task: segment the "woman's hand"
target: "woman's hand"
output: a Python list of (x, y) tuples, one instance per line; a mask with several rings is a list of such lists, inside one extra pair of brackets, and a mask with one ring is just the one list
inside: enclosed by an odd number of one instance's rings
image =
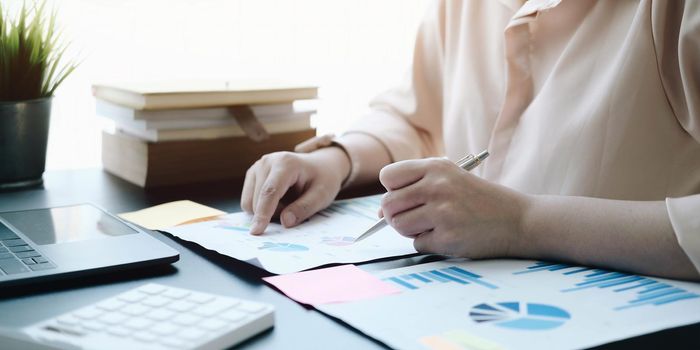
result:
[(241, 197), (241, 206), (244, 211), (254, 215), (252, 226), (250, 232), (254, 234), (262, 234), (274, 216), (280, 214), (282, 224), (286, 227), (295, 226), (330, 204), (340, 191), (341, 185), (350, 170), (350, 161), (344, 151), (336, 147), (328, 147), (306, 154), (286, 152), (278, 152), (266, 155), (259, 160), (247, 171)]
[(512, 256), (516, 251), (521, 230), (521, 223), (528, 201), (527, 196), (504, 187), (484, 180), (465, 171), (446, 159), (428, 159), (404, 161), (385, 166), (380, 173), (380, 181), (388, 191), (383, 197), (381, 210), (389, 224), (401, 234), (415, 239), (414, 244), (417, 251), (472, 258), (497, 257)]

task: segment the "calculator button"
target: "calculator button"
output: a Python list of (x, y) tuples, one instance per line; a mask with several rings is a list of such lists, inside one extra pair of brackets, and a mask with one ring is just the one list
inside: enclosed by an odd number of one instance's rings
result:
[(155, 309), (144, 315), (144, 316), (157, 321), (164, 321), (169, 319), (173, 317), (177, 313), (168, 310), (160, 309)]
[(123, 313), (133, 316), (138, 316), (142, 315), (151, 310), (150, 308), (139, 304), (130, 304), (120, 310)]
[(160, 341), (161, 344), (164, 345), (169, 348), (181, 348), (186, 346), (187, 342), (184, 341), (176, 338), (170, 337), (166, 338), (162, 338)]
[(142, 304), (153, 307), (160, 307), (164, 306), (172, 301), (173, 300), (160, 296), (151, 296), (142, 301)]
[(96, 331), (98, 332), (104, 330), (107, 326), (99, 322), (93, 321), (86, 321), (81, 323), (81, 326), (86, 329), (92, 331)]
[(253, 314), (258, 313), (266, 309), (264, 308), (267, 308), (263, 305), (255, 303), (242, 302), (242, 303), (237, 306), (237, 309), (246, 312)]
[(140, 330), (144, 329), (150, 326), (154, 323), (153, 321), (148, 319), (139, 317), (135, 317), (130, 319), (123, 324), (125, 327), (133, 329)]
[(128, 319), (129, 317), (125, 315), (117, 313), (107, 313), (98, 318), (99, 321), (110, 325), (117, 325), (122, 323)]
[(117, 297), (117, 299), (128, 302), (133, 303), (138, 302), (146, 298), (146, 295), (142, 293), (134, 292), (136, 291), (132, 291), (121, 295)]
[(138, 291), (151, 295), (155, 295), (159, 294), (163, 292), (167, 289), (167, 287), (159, 285), (153, 284), (149, 284), (138, 289)]
[(39, 257), (35, 257), (34, 259), (36, 262), (41, 264), (42, 263), (46, 263), (49, 261), (45, 258), (40, 256)]
[(186, 326), (190, 326), (201, 321), (203, 317), (199, 317), (188, 314), (181, 314), (172, 319), (172, 322), (181, 325)]
[(9, 250), (1, 245), (0, 246), (0, 253), (5, 253), (9, 252)]
[(227, 323), (218, 320), (210, 319), (199, 324), (199, 327), (208, 330), (213, 331), (217, 331), (224, 328), (227, 324)]
[(235, 310), (228, 310), (217, 316), (219, 317), (226, 320), (233, 322), (237, 322), (242, 320), (248, 317), (248, 314)]
[(194, 314), (205, 317), (210, 317), (220, 313), (235, 306), (235, 303), (230, 302), (226, 300), (219, 299), (213, 302), (199, 307), (193, 310)]
[(185, 329), (178, 333), (177, 336), (178, 337), (182, 339), (190, 340), (195, 341), (193, 340), (198, 340), (205, 336), (207, 332), (196, 329), (188, 328), (190, 329)]
[(76, 317), (85, 320), (88, 319), (94, 319), (103, 314), (103, 311), (93, 307), (89, 307), (89, 308), (82, 309), (72, 314)]
[(0, 259), (7, 259), (14, 258), (14, 255), (11, 253), (0, 253)]
[(171, 289), (169, 290), (168, 290), (164, 293), (162, 295), (169, 298), (174, 299), (181, 299), (186, 297), (190, 295), (191, 293), (187, 291), (183, 290), (175, 289)]
[(120, 337), (126, 337), (133, 333), (132, 332), (131, 330), (124, 327), (116, 326), (118, 327), (111, 327), (107, 329), (107, 333)]
[(187, 298), (187, 300), (196, 303), (200, 304), (204, 304), (209, 302), (215, 299), (215, 297), (213, 296), (204, 294), (196, 293)]
[(147, 332), (138, 332), (133, 334), (133, 337), (138, 340), (144, 342), (149, 343), (154, 341), (157, 340), (157, 336)]
[(114, 311), (123, 307), (127, 305), (126, 303), (115, 299), (108, 299), (110, 300), (103, 301), (96, 305), (98, 308), (109, 311)]
[(197, 305), (192, 303), (183, 301), (177, 301), (173, 303), (172, 303), (167, 306), (168, 309), (179, 312), (186, 312), (191, 310)]
[(26, 265), (33, 265), (37, 263), (31, 258), (24, 258), (26, 259), (22, 259), (22, 262)]
[(72, 326), (78, 325), (80, 323), (80, 319), (70, 315), (66, 315), (57, 318), (56, 321), (61, 324)]
[(169, 323), (160, 323), (151, 328), (150, 331), (161, 336), (165, 336), (173, 334), (181, 329), (182, 328)]

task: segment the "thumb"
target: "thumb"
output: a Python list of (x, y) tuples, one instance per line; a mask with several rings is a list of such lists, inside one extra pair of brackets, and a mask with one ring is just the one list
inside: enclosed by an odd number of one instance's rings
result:
[(328, 190), (321, 186), (312, 186), (306, 191), (300, 197), (283, 209), (280, 216), (282, 224), (286, 227), (290, 227), (295, 226), (304, 221), (319, 211), (329, 206), (337, 193), (330, 193)]

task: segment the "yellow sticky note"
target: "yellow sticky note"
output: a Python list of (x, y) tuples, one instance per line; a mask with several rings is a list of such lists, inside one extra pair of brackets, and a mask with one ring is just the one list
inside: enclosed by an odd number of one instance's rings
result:
[(132, 212), (117, 215), (126, 220), (151, 230), (156, 230), (179, 225), (187, 223), (199, 221), (224, 214), (225, 212), (188, 200), (182, 200), (162, 204), (155, 206)]

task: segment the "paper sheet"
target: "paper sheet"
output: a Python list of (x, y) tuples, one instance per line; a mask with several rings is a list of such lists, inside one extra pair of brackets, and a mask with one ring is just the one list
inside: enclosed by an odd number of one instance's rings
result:
[(285, 229), (281, 224), (271, 223), (263, 235), (255, 236), (248, 234), (252, 217), (243, 212), (226, 215), (210, 221), (168, 228), (164, 230), (175, 236), (198, 244), (205, 248), (213, 250), (236, 259), (248, 262), (276, 274), (296, 272), (334, 263), (356, 263), (384, 258), (408, 255), (416, 253), (412, 240), (401, 236), (389, 226), (363, 241), (353, 244), (353, 240), (373, 224), (377, 219), (380, 197), (372, 196), (336, 202), (304, 223), (293, 228)]
[(493, 260), (489, 261), (444, 261), (379, 272), (376, 276), (402, 289), (402, 293), (369, 300), (315, 306), (320, 310), (344, 321), (361, 331), (393, 348), (433, 350), (452, 349), (562, 349), (585, 348), (668, 328), (700, 322), (700, 284), (646, 277), (590, 268), (531, 261)]
[(182, 224), (193, 221), (225, 214), (225, 212), (194, 202), (187, 200), (180, 200), (159, 205), (128, 213), (118, 214), (121, 218), (151, 230), (157, 230)]
[(343, 302), (368, 299), (384, 295), (399, 293), (400, 289), (393, 284), (382, 281), (373, 275), (353, 265), (343, 265), (333, 267), (284, 275), (262, 278), (267, 282), (275, 286), (290, 298), (305, 304), (321, 304)]

